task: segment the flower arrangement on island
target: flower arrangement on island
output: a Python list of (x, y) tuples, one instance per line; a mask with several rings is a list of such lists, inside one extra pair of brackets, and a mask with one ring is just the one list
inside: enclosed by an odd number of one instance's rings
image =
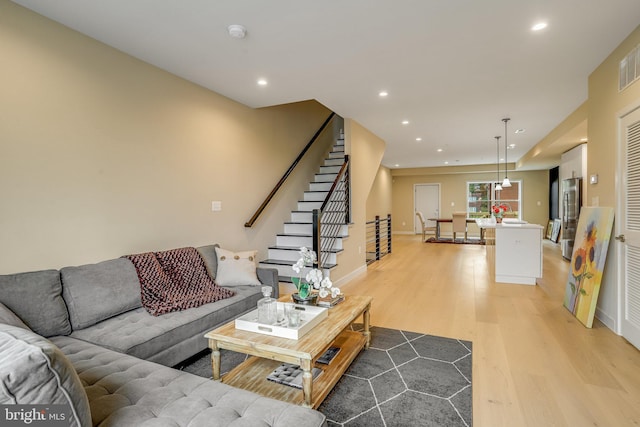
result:
[(494, 204), (491, 209), (494, 216), (494, 217), (498, 218), (502, 218), (503, 213), (508, 211), (508, 206), (504, 204)]
[(305, 267), (312, 266), (316, 258), (316, 253), (303, 246), (299, 252), (301, 257), (291, 268), (300, 276), (296, 277), (292, 277), (292, 281), (296, 287), (299, 297), (303, 299), (309, 298), (312, 294), (313, 289), (318, 290), (318, 297), (325, 298), (331, 295), (332, 299), (340, 295), (340, 288), (334, 287), (329, 277), (323, 277), (322, 271), (316, 268), (311, 269), (306, 275), (304, 281), (302, 278), (302, 273)]

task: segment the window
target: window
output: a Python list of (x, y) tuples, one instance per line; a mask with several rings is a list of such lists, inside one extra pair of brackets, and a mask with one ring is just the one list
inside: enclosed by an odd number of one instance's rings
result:
[(468, 193), (467, 216), (470, 218), (482, 218), (491, 216), (491, 206), (497, 203), (505, 204), (509, 209), (506, 215), (511, 215), (516, 218), (520, 218), (521, 214), (520, 208), (521, 204), (520, 196), (521, 182), (513, 180), (511, 182), (512, 186), (501, 190), (494, 190), (498, 182), (467, 182), (467, 189)]

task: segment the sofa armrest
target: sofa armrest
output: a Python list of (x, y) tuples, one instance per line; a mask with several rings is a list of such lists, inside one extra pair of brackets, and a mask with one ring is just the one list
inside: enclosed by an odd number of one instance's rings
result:
[(261, 283), (266, 286), (267, 285), (272, 287), (273, 291), (271, 296), (276, 299), (279, 298), (279, 289), (278, 270), (274, 268), (257, 267), (256, 272), (258, 278)]

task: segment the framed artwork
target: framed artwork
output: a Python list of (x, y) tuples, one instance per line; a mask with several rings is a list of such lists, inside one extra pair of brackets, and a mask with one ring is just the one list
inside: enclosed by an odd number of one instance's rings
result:
[(545, 238), (547, 239), (551, 239), (553, 224), (553, 220), (549, 220), (546, 229)]
[(561, 227), (561, 220), (559, 219), (554, 219), (553, 222), (551, 234), (550, 239), (552, 242), (557, 243), (559, 238)]
[(612, 228), (614, 217), (614, 209), (610, 208), (582, 207), (579, 217), (571, 260), (571, 265), (565, 292), (564, 305), (577, 319), (587, 327), (591, 329), (594, 316)]

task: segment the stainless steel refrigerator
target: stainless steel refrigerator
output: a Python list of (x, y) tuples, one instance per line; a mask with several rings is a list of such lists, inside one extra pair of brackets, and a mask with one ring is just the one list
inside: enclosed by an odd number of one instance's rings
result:
[(581, 205), (581, 177), (562, 180), (562, 201), (563, 205), (562, 218), (562, 237), (561, 241), (562, 253), (563, 258), (570, 260), (571, 259), (578, 221)]

